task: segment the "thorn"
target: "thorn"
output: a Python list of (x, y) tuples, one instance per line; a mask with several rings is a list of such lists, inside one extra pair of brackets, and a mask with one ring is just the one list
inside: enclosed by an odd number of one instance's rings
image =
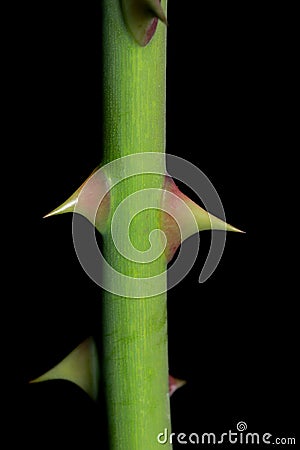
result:
[(89, 176), (72, 195), (64, 202), (56, 208), (47, 214), (42, 217), (46, 218), (57, 215), (70, 212), (73, 212), (78, 202), (78, 198), (81, 191), (83, 187), (97, 170), (100, 168), (98, 166)]
[(89, 337), (78, 346), (60, 362), (44, 374), (33, 380), (29, 381), (29, 384), (58, 379), (62, 379), (70, 381), (76, 384), (86, 392), (92, 399), (96, 400), (98, 393), (99, 367), (97, 348), (93, 337)]
[(143, 47), (147, 45), (155, 34), (158, 22), (159, 19), (166, 25), (168, 25), (167, 19), (161, 4), (160, 0), (121, 0), (121, 6), (125, 23), (133, 37), (139, 45)]
[(161, 1), (159, 0), (146, 0), (145, 3), (148, 7), (150, 12), (151, 11), (154, 15), (154, 16), (161, 20), (167, 27), (168, 25), (168, 24), (166, 16), (161, 4)]
[(43, 218), (47, 218), (52, 216), (74, 211), (74, 208), (78, 201), (78, 197), (75, 196), (76, 193), (74, 193), (70, 198), (58, 207), (53, 210), (47, 214), (43, 216)]
[(72, 195), (64, 202), (56, 208), (44, 216), (42, 218), (46, 218), (69, 212), (73, 213), (74, 212), (81, 214), (85, 217), (101, 232), (105, 226), (109, 212), (109, 192), (107, 179), (104, 173), (97, 167), (92, 173)]
[(186, 381), (184, 380), (179, 379), (172, 377), (174, 376), (169, 375), (169, 394), (170, 396), (178, 389), (186, 384)]
[(209, 213), (181, 192), (171, 177), (166, 176), (165, 180), (164, 195), (163, 201), (164, 205), (163, 210), (169, 213), (162, 214), (162, 228), (167, 237), (167, 244), (165, 252), (168, 263), (171, 261), (177, 249), (183, 241), (198, 231), (211, 230), (220, 230), (228, 232), (235, 232), (244, 233), (244, 232)]

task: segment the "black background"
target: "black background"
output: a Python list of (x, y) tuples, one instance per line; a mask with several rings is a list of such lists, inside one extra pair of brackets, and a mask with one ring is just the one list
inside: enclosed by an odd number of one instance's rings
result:
[[(295, 84), (296, 70), (294, 12), (235, 2), (197, 6), (170, 0), (168, 16), (167, 123), (167, 152), (183, 157), (198, 166), (210, 179), (221, 197), (228, 221), (243, 230), (247, 234), (228, 234), (225, 251), (217, 270), (207, 282), (199, 286), (198, 277), (209, 247), (209, 232), (201, 233), (201, 251), (196, 263), (187, 277), (168, 293), (170, 374), (188, 381), (171, 399), (173, 432), (226, 432), (242, 420), (247, 422), (249, 431), (288, 437), (295, 434), (296, 345), (297, 259), (297, 182), (296, 143)], [(72, 246), (71, 215), (43, 220), (42, 216), (56, 206), (80, 185), (101, 160), (101, 4), (90, 7), (54, 1), (47, 4), (31, 5), (19, 14), (21, 32), (14, 43), (11, 97), (8, 113), (14, 120), (7, 150), (8, 181), (3, 186), (3, 199), (9, 204), (2, 217), (6, 231), (2, 245), (7, 249), (8, 275), (4, 280), (8, 287), (4, 295), (6, 335), (9, 361), (5, 366), (4, 391), (12, 381), (13, 399), (10, 420), (13, 431), (9, 437), (11, 445), (21, 437), (23, 443), (42, 448), (51, 442), (61, 445), (85, 442), (84, 448), (105, 448), (105, 412), (72, 384), (57, 381), (41, 385), (27, 385), (28, 380), (43, 373), (65, 356), (87, 336), (98, 332), (101, 309), (101, 293), (81, 269)]]

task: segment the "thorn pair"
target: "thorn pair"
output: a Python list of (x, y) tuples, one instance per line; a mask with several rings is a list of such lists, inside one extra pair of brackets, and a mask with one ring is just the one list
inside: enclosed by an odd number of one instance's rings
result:
[[(164, 175), (163, 189), (161, 191), (161, 202), (160, 206), (161, 214), (161, 229), (165, 234), (166, 239), (165, 256), (168, 263), (171, 261), (177, 249), (183, 241), (197, 232), (210, 229), (237, 232), (242, 232), (242, 231), (225, 222), (219, 218), (211, 214), (194, 202), (181, 192), (171, 177), (167, 175)], [(75, 212), (80, 214), (87, 218), (95, 227), (102, 234), (108, 225), (110, 212), (110, 189), (108, 176), (100, 169), (95, 169), (87, 179), (67, 200), (54, 210), (43, 217), (49, 217), (69, 212)], [(146, 203), (147, 190), (145, 190), (145, 201)]]

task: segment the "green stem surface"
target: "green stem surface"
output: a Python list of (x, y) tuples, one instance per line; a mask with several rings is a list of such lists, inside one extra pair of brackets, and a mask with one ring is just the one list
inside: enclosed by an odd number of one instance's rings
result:
[[(142, 298), (131, 298), (126, 295), (126, 280), (119, 280), (124, 297), (106, 291), (103, 296), (103, 373), (107, 405), (110, 445), (110, 450), (149, 450), (161, 448), (156, 436), (167, 428), (170, 432), (170, 414), (168, 386), (167, 324), (166, 293), (147, 298), (147, 287), (140, 287), (135, 297)], [(160, 23), (152, 40), (146, 47), (140, 47), (133, 39), (125, 26), (119, 0), (103, 0), (103, 46), (104, 164), (124, 156), (142, 152), (165, 152), (166, 42), (166, 26)], [(121, 256), (114, 244), (109, 225), (103, 236), (103, 250), (105, 258), (114, 269), (133, 278), (149, 277), (166, 271), (166, 260), (163, 255), (148, 263), (132, 261), (127, 229), (119, 220), (116, 224), (116, 231), (127, 243), (127, 257)], [(110, 192), (111, 218), (123, 199), (127, 199), (124, 209), (129, 217), (134, 209), (134, 200), (127, 197), (141, 189), (154, 188), (162, 189), (163, 176), (143, 173), (124, 180), (119, 172), (118, 176), (122, 181)], [(151, 209), (138, 214), (134, 219), (130, 231), (131, 241), (137, 250), (144, 251), (149, 249), (149, 232), (162, 226), (158, 209)], [(161, 279), (162, 291), (166, 289), (166, 276)], [(165, 167), (156, 167), (161, 174)], [(164, 449), (170, 449), (171, 445), (165, 444)], [(166, 9), (166, 0), (161, 3)], [(157, 198), (157, 208), (161, 205)]]

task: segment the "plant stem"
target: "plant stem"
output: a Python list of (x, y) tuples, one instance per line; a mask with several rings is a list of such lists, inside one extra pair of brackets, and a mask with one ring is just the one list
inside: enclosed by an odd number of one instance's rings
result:
[[(167, 326), (166, 293), (147, 298), (146, 286), (144, 293), (136, 292), (141, 298), (131, 298), (126, 295), (126, 281), (123, 282), (124, 297), (104, 292), (103, 299), (103, 373), (106, 395), (110, 445), (110, 450), (149, 450), (161, 448), (157, 440), (157, 435), (166, 428), (170, 431), (170, 415), (168, 385)], [(159, 23), (152, 41), (145, 47), (139, 46), (133, 39), (125, 26), (119, 0), (103, 0), (103, 106), (104, 163), (130, 154), (144, 152), (165, 152), (165, 104), (166, 48), (166, 30), (164, 25)], [(115, 246), (108, 226), (103, 236), (103, 252), (106, 259), (115, 270), (135, 278), (152, 276), (166, 270), (166, 260), (163, 255), (150, 263), (136, 263), (129, 258), (121, 257)], [(158, 175), (144, 173), (121, 181), (110, 193), (111, 209), (111, 218), (122, 200), (140, 189), (155, 188), (162, 188), (164, 178)], [(132, 224), (130, 234), (135, 247), (142, 251), (149, 247), (149, 234), (151, 230), (162, 228), (159, 210), (151, 209), (136, 216)], [(128, 240), (126, 227), (119, 223), (116, 232)], [(129, 199), (125, 205), (126, 215), (133, 211), (134, 200)], [(162, 6), (166, 8), (166, 1), (162, 1)], [(166, 288), (166, 277), (162, 282)], [(170, 445), (166, 443), (165, 448), (170, 449)], [(157, 169), (163, 172), (163, 166)], [(131, 251), (128, 244), (128, 256)]]

